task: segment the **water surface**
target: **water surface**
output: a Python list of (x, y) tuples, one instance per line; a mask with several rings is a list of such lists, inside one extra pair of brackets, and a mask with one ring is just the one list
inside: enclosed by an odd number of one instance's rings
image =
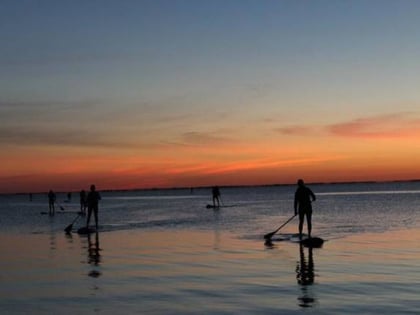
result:
[[(176, 190), (129, 192), (104, 192), (100, 209), (101, 232), (87, 237), (74, 233), (67, 235), (62, 231), (77, 216), (78, 200), (64, 203), (65, 195), (58, 196), (64, 209), (52, 217), (40, 214), (48, 207), (46, 195), (34, 195), (32, 203), (26, 195), (0, 196), (1, 274), (0, 313), (5, 314), (58, 314), (83, 313), (114, 314), (123, 311), (127, 314), (288, 314), (307, 312), (314, 314), (342, 314), (351, 313), (374, 314), (417, 314), (420, 304), (417, 294), (420, 290), (419, 208), (420, 192), (418, 183), (387, 184), (311, 185), (318, 198), (314, 205), (314, 234), (327, 240), (322, 249), (309, 249), (287, 241), (275, 241), (271, 247), (264, 244), (262, 235), (276, 229), (292, 215), (294, 186), (232, 188), (222, 189), (223, 203), (233, 206), (214, 211), (204, 208), (210, 200), (210, 190)], [(281, 230), (282, 234), (295, 233), (297, 221), (293, 221)], [(82, 220), (75, 222), (75, 228), (84, 225)]]

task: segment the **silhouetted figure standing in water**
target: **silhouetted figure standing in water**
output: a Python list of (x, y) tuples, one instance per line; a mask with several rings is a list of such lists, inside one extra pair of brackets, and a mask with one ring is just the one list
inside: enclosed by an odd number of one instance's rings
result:
[(213, 206), (216, 207), (216, 203), (217, 203), (217, 207), (220, 207), (220, 191), (218, 186), (214, 186), (212, 189)]
[(299, 179), (297, 183), (298, 187), (295, 193), (294, 203), (294, 207), (295, 215), (299, 214), (299, 237), (302, 238), (302, 233), (305, 215), (306, 216), (308, 233), (308, 237), (311, 238), (312, 222), (312, 201), (316, 200), (315, 194), (305, 185), (303, 180)]
[(85, 190), (81, 190), (80, 193), (80, 211), (84, 216), (86, 213), (86, 194)]
[(56, 195), (51, 189), (48, 194), (49, 206), (49, 215), (54, 215), (55, 213), (55, 209)]
[(88, 230), (92, 211), (94, 212), (95, 222), (96, 229), (98, 229), (98, 204), (100, 199), (101, 201), (101, 197), (100, 195), (96, 190), (96, 189), (95, 185), (91, 185), (90, 190), (90, 192), (88, 193), (86, 201), (87, 201), (88, 211), (87, 222), (86, 227)]
[(70, 202), (71, 200), (72, 195), (70, 191), (68, 194), (67, 192), (67, 201)]

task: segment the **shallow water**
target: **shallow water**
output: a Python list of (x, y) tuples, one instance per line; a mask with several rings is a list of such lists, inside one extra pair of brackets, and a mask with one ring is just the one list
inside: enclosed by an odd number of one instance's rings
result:
[[(26, 195), (0, 197), (2, 218), (0, 222), (1, 232), (0, 314), (57, 314), (84, 313), (113, 314), (123, 312), (129, 314), (292, 314), (296, 313), (331, 314), (361, 313), (366, 314), (417, 314), (420, 304), (417, 294), (420, 290), (419, 209), (420, 192), (418, 183), (399, 184), (327, 185), (311, 186), (319, 198), (314, 204), (314, 234), (327, 240), (322, 248), (310, 250), (288, 241), (275, 241), (271, 247), (265, 245), (261, 235), (274, 230), (292, 215), (293, 186), (222, 189), (223, 203), (234, 206), (215, 211), (204, 208), (210, 199), (208, 190), (195, 190), (193, 195), (187, 190), (103, 193), (100, 217), (101, 232), (90, 236), (66, 235), (62, 230), (75, 218), (78, 207), (77, 202), (59, 203), (66, 209), (53, 217), (39, 215), (46, 207), (46, 196), (36, 195), (31, 203)], [(279, 232), (285, 235), (296, 232), (296, 221), (292, 221)], [(82, 226), (83, 220), (75, 222), (75, 228)]]

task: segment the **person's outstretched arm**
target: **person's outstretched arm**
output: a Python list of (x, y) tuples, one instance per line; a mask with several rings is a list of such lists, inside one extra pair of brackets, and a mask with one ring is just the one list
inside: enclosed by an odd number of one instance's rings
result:
[(312, 190), (309, 189), (312, 200), (312, 201), (316, 201), (316, 197), (314, 193), (313, 194)]

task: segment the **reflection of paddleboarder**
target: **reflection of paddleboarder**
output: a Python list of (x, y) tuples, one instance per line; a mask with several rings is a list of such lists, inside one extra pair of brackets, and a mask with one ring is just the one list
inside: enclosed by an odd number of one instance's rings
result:
[(217, 203), (217, 207), (220, 207), (220, 191), (218, 186), (214, 186), (212, 189), (213, 205), (215, 207), (216, 207), (216, 203)]
[(84, 216), (86, 213), (86, 194), (85, 190), (81, 190), (80, 193), (80, 211)]
[(303, 245), (299, 245), (300, 251), (300, 261), (298, 261), (296, 268), (296, 276), (298, 284), (303, 285), (310, 285), (314, 283), (315, 274), (314, 273), (313, 250), (310, 246), (308, 249), (308, 260), (306, 260), (304, 251), (304, 247)]
[(86, 228), (89, 229), (89, 224), (92, 211), (94, 212), (95, 221), (96, 229), (98, 229), (98, 203), (101, 198), (100, 194), (96, 191), (96, 189), (95, 185), (91, 185), (90, 190), (90, 191), (87, 196), (86, 201), (87, 199), (88, 212)]
[(101, 259), (99, 243), (99, 234), (97, 231), (95, 234), (95, 239), (96, 240), (92, 241), (91, 234), (88, 234), (88, 263), (96, 266), (100, 265)]
[(297, 263), (296, 268), (296, 275), (297, 283), (301, 286), (302, 290), (302, 296), (298, 298), (300, 302), (299, 306), (304, 307), (310, 307), (315, 301), (311, 293), (312, 292), (308, 290), (308, 286), (314, 284), (315, 276), (314, 267), (313, 252), (312, 247), (308, 248), (308, 261), (305, 257), (304, 246), (300, 244), (300, 259)]

